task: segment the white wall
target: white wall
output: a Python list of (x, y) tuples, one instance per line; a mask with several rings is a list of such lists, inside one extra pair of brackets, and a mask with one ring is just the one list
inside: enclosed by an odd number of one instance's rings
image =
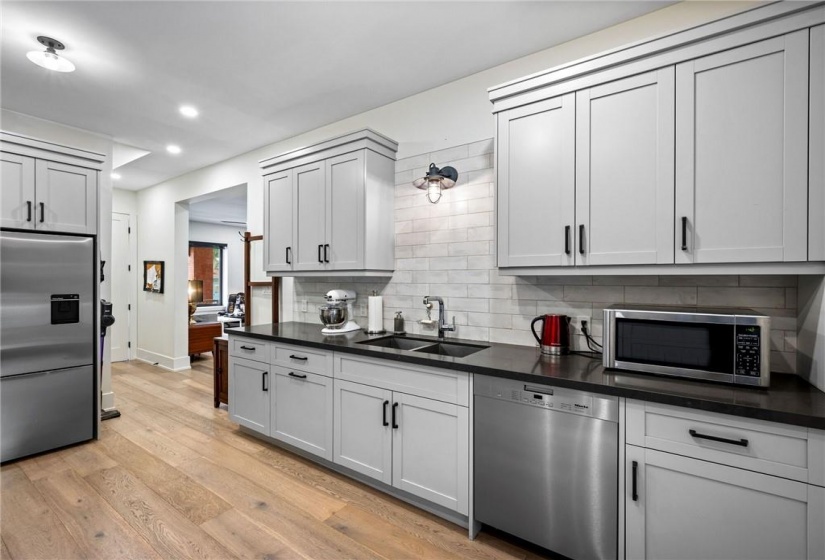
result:
[(224, 297), (229, 293), (237, 293), (243, 291), (244, 274), (243, 263), (244, 244), (238, 233), (239, 229), (234, 227), (210, 223), (189, 221), (189, 240), (224, 244), (227, 246), (224, 256), (225, 273)]
[[(683, 2), (605, 30), (467, 77), (462, 79), (277, 143), (272, 144), (165, 182), (138, 193), (138, 212), (140, 217), (139, 260), (166, 260), (168, 278), (177, 278), (178, 259), (174, 255), (185, 255), (185, 223), (175, 230), (175, 203), (197, 196), (240, 184), (247, 184), (248, 216), (249, 229), (254, 235), (263, 232), (262, 185), (257, 162), (261, 159), (365, 127), (371, 127), (399, 142), (399, 159), (490, 138), (494, 133), (494, 122), (487, 93), (489, 87), (555, 66), (638, 41), (684, 29), (722, 18), (759, 4), (752, 2)], [(178, 311), (177, 298), (185, 298), (185, 280), (183, 286), (162, 296), (144, 293), (139, 300), (139, 341), (145, 358), (171, 369), (188, 367), (186, 321)], [(292, 282), (284, 281), (282, 287), (284, 301), (292, 301)], [(283, 306), (282, 320), (290, 320), (290, 306)]]
[[(112, 200), (111, 167), (113, 143), (110, 137), (0, 108), (0, 130), (39, 139), (58, 144), (104, 154), (106, 158), (103, 169), (99, 175), (99, 189), (98, 204), (99, 218), (98, 241), (101, 260), (111, 261), (111, 222)], [(114, 396), (111, 389), (111, 372), (110, 349), (106, 346), (103, 361), (101, 386), (102, 396), (102, 408), (109, 409), (114, 407)], [(99, 298), (111, 299), (111, 287), (108, 278), (99, 287)]]

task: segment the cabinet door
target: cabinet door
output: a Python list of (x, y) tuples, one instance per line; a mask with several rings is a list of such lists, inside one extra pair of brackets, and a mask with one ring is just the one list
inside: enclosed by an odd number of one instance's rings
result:
[(0, 153), (0, 182), (3, 186), (0, 190), (0, 227), (33, 229), (35, 221), (35, 162), (33, 158), (7, 153)]
[(230, 363), (229, 398), (228, 406), (230, 419), (239, 424), (269, 436), (270, 418), (270, 398), (269, 389), (271, 382), (268, 364), (236, 358), (231, 358)]
[(393, 486), (463, 514), (468, 514), (469, 476), (469, 432), (468, 409), (456, 405), (400, 393), (394, 393), (393, 460)]
[(392, 484), (392, 437), (390, 424), (392, 392), (374, 387), (335, 379), (334, 384), (334, 462), (362, 474), (376, 479), (388, 484)]
[(809, 172), (810, 177), (809, 188), (809, 261), (825, 261), (825, 203), (825, 24), (810, 29), (810, 99), (809, 103), (810, 117)]
[(331, 461), (333, 454), (333, 392), (332, 379), (321, 375), (275, 366), (271, 366), (274, 382), (272, 400), (270, 436)]
[(36, 205), (36, 229), (59, 232), (94, 234), (97, 229), (97, 171), (64, 164), (41, 160), (36, 160)]
[(292, 269), (299, 271), (323, 270), (325, 266), (323, 260), (323, 247), (326, 238), (325, 225), (326, 218), (325, 189), (325, 165), (323, 161), (293, 169), (294, 192), (294, 209), (293, 241), (295, 252), (295, 263)]
[(294, 259), (293, 236), (293, 193), (292, 170), (282, 172), (264, 176), (264, 238), (265, 270), (271, 272), (292, 271)]
[(578, 247), (576, 265), (673, 264), (674, 177), (674, 67), (668, 67), (660, 70), (580, 91), (576, 95), (576, 166), (576, 214)]
[(571, 94), (503, 112), (498, 115), (498, 198), (498, 267), (539, 266), (569, 266), (573, 264), (574, 239), (575, 153), (575, 94)]
[(340, 270), (364, 268), (365, 173), (363, 152), (359, 151), (326, 160), (327, 202), (326, 208), (327, 244), (325, 256), (331, 269)]
[(680, 64), (676, 68), (676, 194), (675, 250), (677, 263), (801, 261), (807, 257), (808, 31), (804, 30)]
[[(819, 523), (819, 532), (822, 524), (821, 500), (809, 491), (809, 486), (803, 483), (635, 446), (626, 446), (626, 558), (677, 559), (801, 559), (808, 558), (808, 533)], [(636, 496), (634, 500), (634, 471), (636, 479)]]

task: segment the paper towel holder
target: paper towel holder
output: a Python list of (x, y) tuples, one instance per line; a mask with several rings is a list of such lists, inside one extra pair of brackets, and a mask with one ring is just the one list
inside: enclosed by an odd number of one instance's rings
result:
[(371, 322), (368, 314), (368, 326), (365, 330), (366, 334), (371, 335), (384, 334), (387, 332), (383, 327), (383, 302), (382, 297), (377, 295), (379, 294), (374, 289), (372, 295), (368, 297), (368, 308), (372, 307), (369, 303), (372, 303), (373, 298), (378, 298), (379, 305), (381, 309), (379, 316), (381, 316), (381, 328), (376, 330), (371, 329)]

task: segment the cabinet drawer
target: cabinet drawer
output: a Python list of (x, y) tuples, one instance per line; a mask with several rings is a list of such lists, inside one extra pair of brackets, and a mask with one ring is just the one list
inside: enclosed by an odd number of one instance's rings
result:
[(231, 336), (230, 339), (230, 357), (241, 357), (247, 359), (269, 364), (269, 343), (260, 340)]
[(276, 343), (271, 345), (271, 363), (282, 367), (298, 369), (304, 372), (315, 373), (329, 377), (332, 377), (332, 352), (299, 346)]
[(389, 360), (373, 359), (345, 354), (336, 353), (334, 374), (335, 378), (374, 386), (409, 394), (465, 406), (469, 406), (469, 374), (424, 366), (412, 366)]
[(694, 411), (677, 407), (627, 400), (626, 443), (677, 454), (805, 482), (809, 480), (809, 451), (808, 430), (805, 428), (715, 413)]

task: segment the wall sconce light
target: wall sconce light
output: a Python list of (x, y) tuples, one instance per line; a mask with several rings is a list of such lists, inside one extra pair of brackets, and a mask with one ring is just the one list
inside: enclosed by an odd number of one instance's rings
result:
[(458, 173), (456, 169), (447, 165), (439, 170), (432, 162), (426, 175), (413, 181), (413, 186), (426, 191), (429, 202), (435, 204), (441, 199), (442, 189), (448, 189), (454, 186), (458, 177)]

